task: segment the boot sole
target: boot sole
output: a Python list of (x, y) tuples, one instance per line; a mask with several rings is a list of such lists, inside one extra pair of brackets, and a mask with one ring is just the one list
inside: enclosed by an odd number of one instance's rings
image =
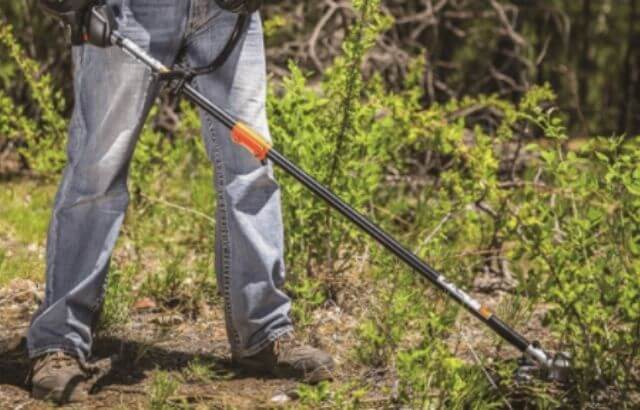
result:
[(32, 391), (32, 397), (37, 400), (52, 401), (58, 404), (77, 403), (87, 400), (89, 394), (83, 388), (84, 383), (80, 382), (81, 383), (68, 383), (64, 390), (55, 390), (47, 389), (37, 386), (33, 386)]
[(254, 373), (285, 379), (294, 379), (307, 384), (316, 384), (323, 381), (329, 381), (333, 380), (333, 369), (326, 366), (322, 366), (310, 372), (302, 372), (275, 368), (271, 370), (260, 365), (249, 362), (243, 362), (239, 360), (233, 362), (233, 364)]
[(307, 384), (317, 384), (323, 381), (329, 381), (333, 380), (333, 376), (331, 370), (324, 366), (321, 367), (313, 371), (308, 373), (304, 373), (302, 377), (300, 375), (290, 376), (290, 378), (294, 378), (298, 379)]

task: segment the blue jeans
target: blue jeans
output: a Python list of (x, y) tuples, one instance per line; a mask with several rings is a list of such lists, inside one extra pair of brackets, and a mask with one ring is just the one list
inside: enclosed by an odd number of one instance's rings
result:
[[(102, 305), (109, 262), (129, 201), (127, 186), (128, 168), (141, 128), (160, 87), (146, 68), (115, 47), (103, 49), (85, 45), (73, 49), (75, 106), (69, 129), (68, 162), (56, 199), (48, 235), (45, 301), (33, 319), (28, 335), (28, 347), (31, 358), (53, 351), (64, 351), (85, 360), (91, 353), (93, 327)], [(281, 289), (284, 283), (283, 238), (280, 192), (269, 164), (263, 166), (248, 151), (232, 142), (227, 129), (208, 114), (201, 112), (202, 131), (209, 157), (215, 168), (215, 184), (218, 197), (216, 220), (216, 270), (219, 289), (223, 296), (228, 335), (233, 353), (241, 357), (255, 354), (272, 341), (291, 331), (290, 300)], [(116, 11), (121, 32), (133, 40), (166, 65), (172, 65), (183, 47), (188, 64), (194, 67), (209, 64), (225, 45), (238, 17), (219, 8), (213, 0), (108, 0)], [(214, 73), (196, 79), (195, 84), (201, 93), (269, 137), (265, 108), (266, 88), (266, 70), (261, 20), (257, 12), (252, 18), (242, 40), (224, 66)]]

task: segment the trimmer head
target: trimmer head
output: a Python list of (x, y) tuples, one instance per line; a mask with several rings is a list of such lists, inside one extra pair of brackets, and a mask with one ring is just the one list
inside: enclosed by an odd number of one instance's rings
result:
[(568, 352), (557, 352), (551, 361), (551, 365), (547, 369), (547, 378), (548, 380), (563, 384), (568, 384), (571, 379), (572, 370), (570, 366), (570, 356)]
[(525, 355), (518, 360), (518, 367), (515, 372), (515, 378), (518, 383), (528, 383), (536, 379), (552, 382), (564, 385), (569, 384), (571, 379), (572, 370), (570, 366), (570, 355), (566, 352), (557, 352), (552, 358), (548, 360), (546, 365), (542, 365)]

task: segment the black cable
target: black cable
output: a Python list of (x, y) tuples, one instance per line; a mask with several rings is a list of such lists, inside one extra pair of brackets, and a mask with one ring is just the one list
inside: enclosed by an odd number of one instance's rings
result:
[[(239, 14), (237, 21), (227, 43), (222, 50), (213, 60), (210, 64), (201, 67), (191, 68), (183, 66), (179, 66), (168, 72), (164, 73), (159, 73), (155, 76), (162, 81), (176, 81), (171, 87), (173, 94), (178, 95), (183, 91), (185, 85), (195, 77), (213, 73), (222, 67), (227, 61), (241, 40), (249, 19), (250, 15), (244, 14)], [(184, 48), (176, 60), (181, 60), (185, 51)]]
[(224, 65), (240, 41), (242, 37), (245, 27), (249, 20), (249, 15), (243, 14), (239, 14), (236, 24), (225, 46), (218, 56), (208, 65), (191, 69), (188, 70), (192, 78), (201, 75), (209, 74), (214, 72)]

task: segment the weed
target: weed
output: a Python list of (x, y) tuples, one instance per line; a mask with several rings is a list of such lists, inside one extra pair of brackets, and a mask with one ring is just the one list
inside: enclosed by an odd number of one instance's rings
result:
[(182, 372), (187, 381), (191, 382), (202, 383), (207, 383), (211, 381), (213, 377), (213, 373), (211, 367), (207, 364), (202, 362), (200, 358), (195, 358), (189, 362), (187, 368)]
[(99, 323), (98, 329), (105, 331), (121, 326), (126, 325), (130, 319), (130, 307), (133, 300), (133, 295), (131, 291), (133, 271), (123, 271), (119, 269), (112, 269), (107, 280), (107, 285), (105, 298)]
[(299, 401), (300, 407), (313, 409), (318, 408), (351, 409), (363, 408), (361, 401), (368, 391), (367, 386), (361, 386), (356, 383), (346, 383), (339, 386), (326, 382), (322, 382), (315, 386), (307, 385), (301, 385), (297, 388), (296, 392), (299, 397)]
[(170, 373), (163, 371), (156, 371), (153, 376), (151, 383), (148, 390), (149, 400), (149, 407), (153, 410), (166, 410), (178, 408), (180, 407), (170, 400), (174, 398), (180, 386), (180, 382)]
[(288, 289), (298, 302), (292, 308), (292, 315), (299, 327), (304, 327), (310, 325), (313, 321), (312, 313), (316, 309), (326, 300), (321, 284), (317, 281), (306, 278), (298, 278), (298, 281), (291, 281), (287, 286)]

